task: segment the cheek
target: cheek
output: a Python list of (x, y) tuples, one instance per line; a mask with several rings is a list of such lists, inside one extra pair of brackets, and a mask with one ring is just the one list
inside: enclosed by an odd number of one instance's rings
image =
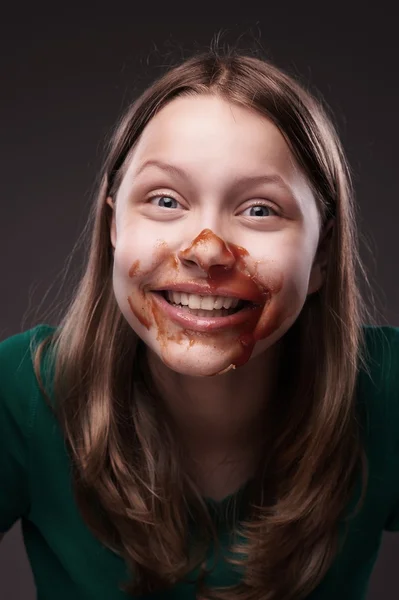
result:
[[(299, 236), (283, 236), (279, 239), (274, 239), (268, 240), (268, 244), (263, 247), (261, 255), (258, 251), (258, 260), (254, 260), (257, 278), (261, 284), (267, 287), (270, 276), (276, 277), (277, 276), (282, 279), (282, 287), (279, 295), (284, 297), (292, 293), (301, 296), (306, 295), (313, 259), (313, 251), (308, 239), (304, 239)], [(255, 256), (254, 252), (251, 256)]]
[(266, 337), (271, 344), (287, 331), (299, 315), (307, 298), (308, 287), (312, 261), (312, 255), (309, 249), (305, 245), (301, 247), (296, 244), (285, 243), (278, 247), (273, 245), (273, 255), (267, 260), (261, 260), (255, 261), (255, 276), (260, 286), (271, 290), (270, 301), (265, 305), (253, 330), (252, 336), (252, 342), (258, 346), (264, 346)]
[(114, 254), (114, 267), (117, 275), (127, 277), (133, 263), (138, 260), (140, 263), (140, 271), (148, 270), (151, 266), (158, 244), (156, 238), (144, 233), (143, 228), (125, 228), (122, 232), (118, 232), (117, 241)]
[(155, 318), (153, 303), (149, 298), (146, 288), (150, 279), (152, 284), (156, 284), (157, 274), (164, 272), (165, 270), (173, 276), (177, 270), (176, 262), (165, 240), (158, 239), (139, 228), (135, 230), (131, 229), (131, 234), (126, 228), (122, 235), (118, 234), (114, 255), (113, 282), (114, 294), (120, 310), (137, 334), (143, 339), (148, 338), (148, 331), (158, 324)]
[[(154, 252), (154, 241), (141, 234), (139, 228), (124, 228), (121, 232), (119, 229), (114, 253), (113, 276), (113, 287), (116, 301), (122, 313), (135, 331), (141, 337), (148, 328), (147, 318), (143, 310), (142, 294), (139, 290), (140, 284), (143, 278), (143, 273), (149, 269), (153, 260)], [(136, 294), (134, 306), (132, 306), (131, 292), (136, 288)]]

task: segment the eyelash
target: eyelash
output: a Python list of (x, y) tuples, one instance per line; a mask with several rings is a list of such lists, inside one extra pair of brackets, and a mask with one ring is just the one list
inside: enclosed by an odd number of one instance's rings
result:
[[(278, 210), (277, 210), (269, 204), (268, 203), (259, 201), (247, 206), (245, 210), (249, 209), (256, 206), (262, 206), (267, 208), (271, 210), (271, 211), (275, 214), (271, 216), (280, 216), (280, 214)], [(162, 194), (157, 193), (149, 197), (148, 200), (152, 200), (156, 198), (160, 198), (164, 197), (169, 198), (180, 204), (179, 202), (172, 194), (168, 193), (160, 193)], [(163, 207), (159, 207), (157, 208), (161, 208)], [(261, 218), (263, 217), (258, 217)]]

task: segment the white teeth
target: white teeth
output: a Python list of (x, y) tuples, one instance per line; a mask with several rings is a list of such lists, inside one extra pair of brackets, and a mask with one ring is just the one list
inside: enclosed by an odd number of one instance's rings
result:
[(180, 293), (180, 304), (188, 306), (189, 303), (188, 294), (184, 293)]
[[(209, 318), (210, 317), (214, 318), (215, 317), (224, 317), (229, 315), (229, 311), (225, 309), (215, 310), (209, 311), (201, 309), (190, 309), (191, 314), (193, 314), (196, 316)], [(174, 305), (181, 309), (185, 310), (189, 310), (189, 307), (180, 305)]]
[(201, 298), (201, 309), (208, 310), (212, 310), (215, 308), (215, 304), (214, 300), (212, 296), (206, 296)]
[(180, 293), (178, 292), (170, 292), (169, 295), (170, 298), (174, 303), (179, 304), (180, 302)]
[(215, 312), (217, 310), (235, 308), (239, 302), (238, 298), (215, 296), (203, 296), (195, 294), (190, 294), (173, 291), (167, 291), (167, 297), (169, 301), (175, 304), (179, 304), (184, 306), (188, 306), (190, 309), (197, 310), (201, 309), (207, 311), (211, 310)]
[(233, 303), (233, 299), (231, 298), (225, 298), (223, 302), (223, 308), (227, 309), (231, 308)]
[(220, 296), (219, 296), (214, 299), (214, 309), (220, 309), (224, 306), (223, 305), (224, 300), (227, 300), (227, 298), (224, 298)]
[(188, 305), (190, 309), (200, 309), (201, 307), (201, 297), (196, 295), (191, 294), (189, 295), (188, 296)]
[(201, 296), (198, 294), (187, 294), (183, 292), (168, 291), (167, 294), (168, 300), (174, 304), (180, 304), (183, 306), (187, 306), (194, 310), (213, 310), (213, 311), (222, 309), (235, 308), (239, 302), (239, 298), (227, 298), (223, 296)]

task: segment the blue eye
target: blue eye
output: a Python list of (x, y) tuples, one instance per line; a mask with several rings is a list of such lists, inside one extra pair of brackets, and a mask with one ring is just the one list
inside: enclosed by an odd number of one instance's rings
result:
[(171, 208), (177, 208), (179, 204), (175, 199), (169, 196), (165, 195), (159, 195), (151, 198), (151, 204), (155, 200), (157, 204), (157, 206), (170, 209)]
[(258, 204), (260, 205), (254, 205), (244, 210), (242, 214), (244, 215), (246, 211), (250, 211), (249, 214), (244, 216), (257, 217), (262, 217), (273, 216), (277, 215), (277, 212), (270, 207), (270, 206), (262, 204)]

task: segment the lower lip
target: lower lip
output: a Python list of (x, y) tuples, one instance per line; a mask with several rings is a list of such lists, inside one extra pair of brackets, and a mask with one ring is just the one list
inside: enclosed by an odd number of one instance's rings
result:
[(160, 293), (152, 293), (152, 297), (157, 306), (165, 313), (176, 323), (187, 329), (202, 332), (218, 331), (228, 329), (242, 324), (248, 321), (249, 317), (253, 318), (255, 310), (260, 315), (262, 309), (260, 306), (244, 308), (234, 314), (223, 317), (201, 317), (188, 313), (187, 309), (181, 309), (171, 305)]

